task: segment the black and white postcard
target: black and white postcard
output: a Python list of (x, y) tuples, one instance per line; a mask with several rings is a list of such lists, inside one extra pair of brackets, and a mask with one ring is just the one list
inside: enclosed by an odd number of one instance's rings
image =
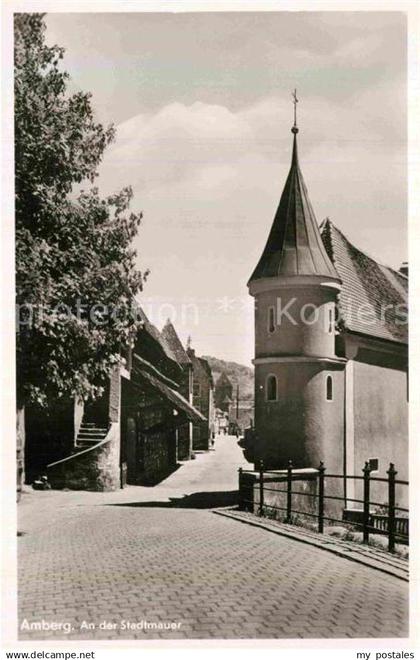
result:
[[(418, 639), (415, 554), (416, 433), (412, 429), (419, 397), (409, 380), (408, 279), (416, 276), (416, 181), (419, 160), (414, 96), (418, 88), (417, 3), (145, 2), (15, 2), (3, 5), (3, 101), (4, 369), (5, 460), (4, 657), (65, 657), (29, 653), (75, 649), (77, 659), (144, 652), (152, 648), (251, 647), (254, 653), (269, 644), (286, 658), (336, 650), (353, 659), (415, 658)], [(410, 343), (415, 351), (416, 332), (411, 325)]]

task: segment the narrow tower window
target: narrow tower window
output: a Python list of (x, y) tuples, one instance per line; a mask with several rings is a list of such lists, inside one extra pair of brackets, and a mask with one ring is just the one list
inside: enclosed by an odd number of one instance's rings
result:
[(328, 332), (329, 334), (333, 334), (334, 332), (334, 309), (330, 307), (329, 306), (328, 313)]
[(333, 383), (332, 378), (329, 374), (326, 379), (326, 398), (329, 402), (333, 400)]
[(266, 393), (267, 401), (276, 401), (277, 399), (277, 380), (276, 376), (272, 375), (270, 375), (267, 379), (267, 384)]
[(275, 330), (275, 308), (271, 305), (268, 309), (268, 331), (272, 334)]

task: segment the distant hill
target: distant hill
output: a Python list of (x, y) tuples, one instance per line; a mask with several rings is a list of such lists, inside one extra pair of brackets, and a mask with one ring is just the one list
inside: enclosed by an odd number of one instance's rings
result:
[(208, 362), (212, 370), (213, 378), (216, 383), (220, 375), (223, 371), (227, 374), (234, 387), (234, 396), (236, 396), (236, 387), (239, 383), (239, 393), (240, 399), (253, 400), (254, 396), (254, 372), (253, 368), (233, 362), (221, 360), (212, 356), (206, 356), (203, 356)]

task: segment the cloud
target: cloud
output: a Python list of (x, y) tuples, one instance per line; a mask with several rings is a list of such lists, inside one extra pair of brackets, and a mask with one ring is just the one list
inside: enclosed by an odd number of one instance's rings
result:
[(178, 103), (172, 103), (153, 114), (136, 116), (119, 126), (117, 141), (108, 152), (102, 169), (113, 168), (115, 163), (122, 168), (128, 163), (135, 174), (136, 181), (153, 187), (162, 182), (168, 183), (195, 173), (199, 169), (215, 163), (225, 167), (231, 148), (235, 154), (240, 149), (239, 145), (251, 139), (250, 128), (240, 115), (234, 114), (225, 107), (195, 103), (189, 106)]
[(102, 120), (119, 122), (142, 112), (156, 111), (177, 101), (189, 107), (196, 101), (217, 105), (236, 110), (275, 93), (286, 95), (296, 85), (306, 96), (315, 95), (344, 103), (355, 94), (375, 85), (385, 77), (388, 82), (401, 75), (405, 67), (405, 17), (403, 12), (342, 11), (308, 12), (243, 12), (180, 13), (52, 13), (47, 15), (47, 38), (66, 47), (65, 64), (78, 87), (94, 92), (95, 105)]
[[(178, 199), (183, 190), (189, 199), (203, 200), (214, 193), (223, 199), (222, 191), (256, 190), (267, 191), (273, 188), (273, 177), (277, 168), (278, 178), (290, 161), (291, 139), (289, 128), (292, 122), (292, 103), (286, 104), (282, 98), (269, 97), (235, 112), (223, 106), (196, 102), (190, 105), (171, 103), (155, 113), (137, 115), (117, 127), (117, 140), (107, 151), (102, 167), (100, 180), (105, 192), (109, 192), (130, 182), (134, 188), (138, 201), (146, 198), (155, 199), (162, 192), (168, 199), (172, 193)], [(403, 95), (395, 85), (367, 91), (357, 96), (344, 108), (317, 98), (302, 99), (298, 106), (301, 133), (299, 137), (300, 149), (306, 162), (327, 168), (342, 161), (348, 165), (355, 161), (360, 172), (385, 156), (393, 160), (405, 150), (405, 140), (398, 111), (403, 111)], [(382, 163), (377, 163), (376, 175), (379, 179), (386, 172)], [(379, 119), (376, 110), (379, 105), (383, 109)], [(341, 186), (347, 186), (344, 174)]]

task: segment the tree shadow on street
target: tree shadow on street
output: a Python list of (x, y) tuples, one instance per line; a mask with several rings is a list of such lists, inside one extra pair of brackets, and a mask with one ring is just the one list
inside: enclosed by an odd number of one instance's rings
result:
[(238, 490), (232, 491), (198, 492), (176, 498), (169, 498), (169, 501), (157, 501), (118, 503), (107, 504), (104, 506), (134, 507), (145, 508), (178, 508), (201, 509), (209, 509), (232, 506), (238, 504)]

